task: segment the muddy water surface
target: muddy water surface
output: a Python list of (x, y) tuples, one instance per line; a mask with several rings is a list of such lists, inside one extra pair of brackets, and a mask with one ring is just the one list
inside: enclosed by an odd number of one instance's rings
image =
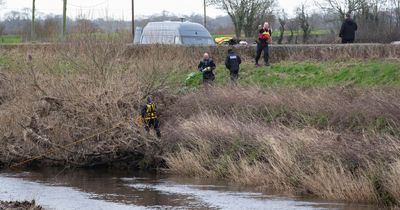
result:
[(117, 172), (102, 170), (75, 170), (52, 169), (48, 170), (16, 172), (6, 171), (0, 172), (0, 200), (36, 200), (38, 204), (48, 209), (72, 210), (79, 209), (174, 209), (300, 209), (344, 209), (348, 210), (377, 209), (372, 206), (310, 200), (286, 197), (256, 192), (249, 188), (231, 185), (221, 182), (206, 180), (191, 179), (124, 172)]

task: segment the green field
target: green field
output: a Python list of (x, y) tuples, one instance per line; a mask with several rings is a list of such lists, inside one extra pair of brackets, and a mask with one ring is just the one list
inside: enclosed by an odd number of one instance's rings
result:
[[(359, 87), (390, 86), (400, 86), (400, 63), (395, 61), (391, 62), (380, 60), (374, 60), (360, 61), (359, 60), (347, 62), (336, 62), (332, 61), (315, 63), (316, 62), (285, 62), (274, 64), (270, 67), (256, 67), (252, 64), (243, 64), (241, 67), (239, 83), (245, 86), (250, 86), (255, 85), (261, 87), (325, 87), (341, 85), (351, 85)], [(189, 72), (176, 78), (183, 82), (186, 87), (198, 87), (201, 83), (201, 74), (197, 72), (196, 76), (190, 79), (186, 79)], [(223, 65), (219, 65), (215, 71), (217, 84), (226, 84), (229, 80), (229, 73)]]
[(0, 43), (20, 43), (22, 42), (22, 38), (20, 36), (16, 35), (0, 35)]

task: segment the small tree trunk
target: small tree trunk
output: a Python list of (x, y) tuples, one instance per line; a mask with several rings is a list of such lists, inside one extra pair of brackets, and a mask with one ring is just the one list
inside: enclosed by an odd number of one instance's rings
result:
[(280, 25), (280, 29), (279, 27), (280, 32), (279, 41), (278, 39), (278, 44), (282, 44), (283, 39), (285, 30), (285, 24), (286, 24), (284, 20), (280, 19), (279, 18)]
[(235, 20), (234, 22), (235, 32), (236, 37), (239, 38), (241, 37), (242, 27), (242, 26), (239, 22)]
[(66, 15), (67, 11), (67, 0), (63, 0), (63, 29), (62, 34), (63, 38), (65, 38), (66, 32), (66, 28), (67, 14)]
[(32, 14), (31, 29), (31, 41), (34, 41), (35, 39), (35, 0), (33, 0), (32, 3)]

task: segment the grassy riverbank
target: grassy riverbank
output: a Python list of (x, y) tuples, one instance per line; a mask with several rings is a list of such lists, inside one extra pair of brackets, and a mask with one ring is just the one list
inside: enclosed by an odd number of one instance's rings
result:
[[(325, 199), (372, 203), (394, 206), (400, 203), (400, 94), (399, 61), (395, 58), (370, 58), (345, 61), (341, 59), (319, 62), (290, 60), (274, 63), (272, 67), (255, 68), (249, 58), (243, 66), (238, 87), (228, 86), (228, 73), (219, 62), (215, 87), (205, 90), (200, 86), (201, 76), (186, 80), (188, 74), (196, 70), (196, 59), (184, 60), (187, 47), (165, 54), (154, 48), (149, 48), (141, 54), (127, 53), (120, 43), (112, 42), (101, 45), (88, 39), (82, 42), (64, 46), (59, 49), (14, 49), (0, 52), (0, 142), (0, 163), (6, 167), (21, 163), (18, 167), (41, 166), (63, 166), (92, 167), (102, 165), (121, 168), (152, 169), (164, 169), (169, 173), (188, 176), (220, 178), (252, 186), (256, 186), (261, 190), (274, 190), (289, 194), (317, 196)], [(160, 109), (163, 138), (159, 141), (152, 135), (147, 135), (135, 120), (144, 97), (149, 94), (154, 95)], [(22, 162), (39, 156), (43, 156), (28, 162)]]
[[(239, 83), (244, 86), (249, 87), (257, 86), (262, 88), (275, 87), (327, 87), (349, 85), (357, 87), (371, 87), (386, 86), (391, 87), (393, 86), (400, 87), (400, 73), (399, 68), (400, 62), (395, 60), (376, 59), (372, 60), (362, 60), (338, 61), (316, 62), (311, 61), (295, 62), (291, 61), (276, 63), (269, 67), (260, 67), (256, 68), (253, 64), (244, 64), (241, 68)], [(201, 85), (201, 75), (199, 72), (195, 77), (185, 80), (185, 73), (176, 78), (176, 83), (190, 87), (197, 87)], [(224, 85), (229, 83), (229, 73), (224, 65), (220, 64), (216, 70), (216, 80), (217, 84)], [(188, 70), (187, 74), (191, 73)]]

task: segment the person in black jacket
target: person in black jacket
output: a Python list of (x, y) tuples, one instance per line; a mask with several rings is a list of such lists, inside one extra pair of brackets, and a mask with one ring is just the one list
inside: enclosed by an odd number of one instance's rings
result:
[(203, 84), (210, 84), (214, 81), (215, 77), (214, 73), (212, 72), (215, 70), (216, 66), (214, 62), (210, 57), (208, 53), (204, 53), (203, 58), (200, 62), (198, 66), (198, 70), (203, 73)]
[(241, 60), (240, 56), (236, 54), (233, 50), (234, 49), (229, 49), (228, 52), (228, 54), (225, 60), (225, 64), (226, 68), (230, 71), (230, 78), (233, 83), (236, 83), (237, 78), (238, 80), (239, 69), (240, 69), (239, 65), (241, 64)]
[(358, 27), (356, 23), (352, 20), (351, 15), (350, 13), (346, 14), (346, 18), (342, 25), (339, 36), (340, 37), (342, 38), (342, 42), (343, 44), (350, 43), (354, 43), (355, 37), (355, 32), (357, 31)]
[(270, 65), (269, 60), (269, 44), (272, 43), (272, 31), (269, 26), (269, 22), (265, 22), (263, 27), (259, 30), (258, 36), (257, 47), (255, 62), (256, 62), (255, 65), (259, 67), (259, 63), (258, 63), (261, 56), (262, 51), (264, 51), (264, 63), (267, 67), (268, 66)]

